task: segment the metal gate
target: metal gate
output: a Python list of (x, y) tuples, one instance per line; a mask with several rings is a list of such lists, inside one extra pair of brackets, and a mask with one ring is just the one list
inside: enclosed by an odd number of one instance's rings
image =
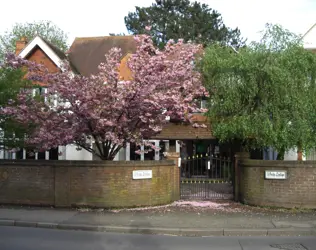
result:
[(207, 155), (198, 155), (181, 159), (181, 174), (180, 178), (181, 192), (181, 199), (196, 199), (200, 200), (225, 199), (233, 199), (233, 166), (232, 161), (228, 158), (219, 158), (211, 156)]

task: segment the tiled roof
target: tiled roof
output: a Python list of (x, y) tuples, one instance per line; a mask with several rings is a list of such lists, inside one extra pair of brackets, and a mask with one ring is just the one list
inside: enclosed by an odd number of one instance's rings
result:
[(112, 48), (116, 47), (121, 49), (122, 55), (123, 57), (130, 53), (134, 53), (136, 50), (136, 43), (133, 36), (107, 36), (103, 37), (94, 37), (76, 38), (70, 48), (68, 52), (68, 58), (71, 63), (77, 70), (81, 74), (87, 76), (98, 73), (98, 65), (105, 60), (105, 54), (109, 52)]
[(45, 39), (41, 37), (41, 38), (54, 52), (61, 60), (63, 60), (67, 58), (65, 53), (60, 49), (56, 46), (52, 44), (52, 43)]

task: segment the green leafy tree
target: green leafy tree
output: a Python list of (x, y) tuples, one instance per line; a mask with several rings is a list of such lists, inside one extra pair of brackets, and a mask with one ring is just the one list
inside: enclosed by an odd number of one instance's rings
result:
[[(15, 69), (7, 67), (0, 67), (0, 108), (6, 107), (10, 102), (12, 106), (16, 102), (17, 96), (21, 89), (25, 88), (29, 88), (31, 83), (27, 80), (23, 78), (26, 73), (21, 69)], [(23, 126), (23, 127), (8, 116), (0, 112), (0, 149), (10, 149), (22, 147), (24, 146), (24, 140), (25, 136), (31, 127), (31, 125)]]
[(15, 52), (16, 41), (22, 37), (26, 37), (29, 42), (32, 39), (37, 35), (38, 35), (50, 42), (57, 47), (63, 51), (66, 51), (68, 47), (67, 42), (67, 38), (68, 40), (67, 34), (54, 24), (50, 21), (39, 21), (31, 23), (27, 22), (28, 23), (16, 23), (11, 29), (6, 31), (3, 35), (0, 36), (0, 60), (4, 58), (5, 53), (10, 52)]
[(231, 48), (215, 44), (207, 48), (201, 66), (206, 87), (210, 91), (209, 108), (208, 113), (215, 136), (222, 141), (237, 140), (242, 141), (245, 149), (268, 147), (274, 147), (279, 153), (279, 159), (283, 158), (285, 151), (294, 148), (306, 151), (316, 146), (316, 117), (315, 113), (316, 103), (316, 86), (315, 82), (316, 70), (316, 55), (304, 49), (298, 36), (276, 25), (267, 25), (260, 42), (254, 42), (236, 52)]
[[(153, 38), (155, 43), (161, 47), (169, 40), (172, 39), (176, 40), (181, 38), (187, 41), (193, 41), (205, 45), (212, 42), (217, 41), (237, 47), (244, 46), (244, 41), (241, 37), (240, 31), (238, 28), (232, 29), (226, 26), (223, 22), (221, 15), (216, 11), (212, 9), (206, 4), (202, 4), (196, 1), (191, 3), (189, 0), (157, 0), (149, 7), (140, 7), (136, 6), (135, 12), (130, 12), (125, 18), (125, 23), (128, 31), (133, 34), (140, 34), (149, 33)], [(149, 32), (146, 27), (151, 27)]]

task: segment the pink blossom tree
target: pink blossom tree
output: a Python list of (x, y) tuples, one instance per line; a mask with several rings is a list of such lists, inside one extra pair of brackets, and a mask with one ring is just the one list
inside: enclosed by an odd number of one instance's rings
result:
[[(122, 56), (119, 49), (113, 48), (105, 57), (105, 61), (99, 65), (99, 73), (88, 77), (73, 74), (65, 61), (64, 71), (56, 73), (50, 73), (42, 66), (15, 56), (11, 54), (7, 56), (7, 65), (11, 67), (26, 67), (28, 71), (28, 79), (45, 83), (48, 89), (45, 95), (45, 100), (31, 97), (31, 90), (23, 90), (18, 97), (18, 105), (6, 107), (3, 112), (10, 114), (21, 124), (33, 124), (36, 129), (27, 137), (27, 143), (39, 149), (46, 149), (72, 143), (94, 154), (103, 160), (113, 160), (118, 151), (129, 142), (139, 145), (146, 143), (147, 139), (160, 132), (168, 117), (179, 120), (190, 120), (190, 113), (199, 111), (193, 99), (208, 95), (201, 83), (201, 75), (195, 70), (194, 62), (202, 47), (192, 44), (183, 44), (182, 40), (177, 43), (170, 41), (162, 51), (155, 48), (150, 37), (144, 35), (135, 37), (138, 45), (136, 52), (128, 59), (128, 66), (132, 73), (132, 80), (120, 80), (118, 67)], [(53, 99), (57, 100), (58, 105), (54, 104)]]

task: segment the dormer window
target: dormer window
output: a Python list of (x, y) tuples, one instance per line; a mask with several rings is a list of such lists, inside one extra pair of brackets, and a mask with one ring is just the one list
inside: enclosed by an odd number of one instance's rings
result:
[(201, 97), (203, 98), (195, 99), (194, 101), (198, 109), (207, 109), (207, 98), (205, 97)]
[(200, 102), (200, 108), (205, 109), (207, 108), (207, 100), (206, 99), (202, 99)]

